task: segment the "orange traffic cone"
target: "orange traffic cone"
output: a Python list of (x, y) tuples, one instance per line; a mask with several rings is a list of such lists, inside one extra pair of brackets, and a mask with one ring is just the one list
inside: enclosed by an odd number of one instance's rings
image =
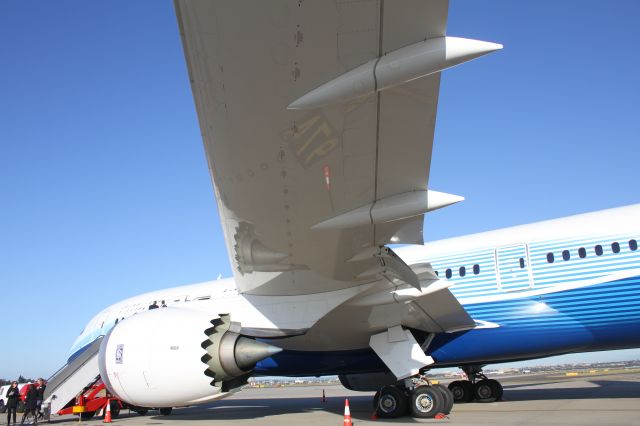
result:
[(353, 426), (353, 423), (351, 417), (348, 399), (345, 399), (344, 419), (344, 426)]
[(325, 395), (325, 391), (323, 388), (322, 392), (322, 396), (321, 401), (322, 403), (326, 403), (327, 401)]
[(103, 423), (110, 423), (112, 422), (112, 418), (110, 404), (110, 399), (107, 399), (107, 404), (105, 409), (105, 413)]

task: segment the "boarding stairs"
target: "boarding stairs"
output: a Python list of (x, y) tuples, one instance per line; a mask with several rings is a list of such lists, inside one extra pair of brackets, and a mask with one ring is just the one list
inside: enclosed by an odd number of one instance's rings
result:
[(66, 364), (52, 375), (48, 380), (44, 396), (43, 406), (43, 411), (47, 420), (50, 419), (51, 414), (55, 414), (62, 409), (74, 404), (76, 396), (88, 387), (94, 384), (100, 378), (99, 369), (98, 356), (103, 336), (101, 336), (92, 343), (79, 355)]

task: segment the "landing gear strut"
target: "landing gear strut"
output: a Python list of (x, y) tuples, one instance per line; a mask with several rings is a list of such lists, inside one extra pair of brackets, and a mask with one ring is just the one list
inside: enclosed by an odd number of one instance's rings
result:
[(378, 416), (382, 418), (396, 418), (408, 414), (420, 418), (434, 418), (438, 413), (449, 414), (453, 405), (454, 397), (450, 390), (445, 386), (438, 384), (433, 384), (423, 376), (406, 379), (398, 384), (385, 386), (378, 391), (374, 397), (374, 407), (377, 411)]
[(465, 380), (455, 381), (449, 384), (449, 389), (452, 393), (456, 403), (463, 402), (469, 402), (473, 401), (485, 403), (490, 402), (494, 402), (502, 399), (503, 393), (503, 387), (497, 380), (489, 379), (482, 373), (481, 367), (473, 366), (467, 366), (462, 368), (469, 379)]

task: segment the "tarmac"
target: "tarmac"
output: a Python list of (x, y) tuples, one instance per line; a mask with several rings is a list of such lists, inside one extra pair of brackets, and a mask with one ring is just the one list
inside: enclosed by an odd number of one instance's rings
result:
[[(488, 404), (478, 403), (456, 404), (448, 418), (443, 420), (403, 418), (372, 420), (372, 394), (350, 391), (338, 385), (324, 386), (296, 386), (273, 388), (247, 388), (229, 398), (201, 406), (174, 409), (170, 416), (160, 416), (157, 411), (150, 411), (146, 417), (124, 411), (113, 422), (114, 426), (145, 426), (150, 425), (173, 426), (237, 425), (304, 426), (342, 425), (345, 398), (349, 399), (352, 418), (355, 425), (387, 425), (425, 423), (464, 425), (492, 424), (505, 425), (640, 425), (640, 373), (568, 377), (557, 375), (520, 376), (505, 378), (493, 377), (500, 380), (505, 389), (503, 401)], [(64, 416), (51, 422), (71, 425), (78, 422), (75, 416)], [(96, 418), (81, 423), (87, 426), (97, 426), (102, 423), (102, 418)], [(321, 402), (323, 388), (328, 402)]]

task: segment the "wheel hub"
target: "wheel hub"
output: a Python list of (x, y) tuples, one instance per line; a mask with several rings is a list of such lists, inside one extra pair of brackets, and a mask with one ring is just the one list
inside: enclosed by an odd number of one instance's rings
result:
[(395, 398), (389, 395), (383, 395), (380, 399), (380, 403), (379, 403), (381, 410), (382, 410), (387, 413), (394, 411), (397, 405)]
[(458, 399), (462, 399), (464, 395), (464, 391), (461, 386), (454, 386), (451, 390), (454, 396), (454, 398)]
[(433, 399), (428, 395), (423, 395), (425, 394), (418, 396), (415, 401), (416, 408), (420, 411), (425, 413), (431, 411), (433, 407)]
[(488, 385), (482, 385), (478, 387), (478, 391), (477, 392), (481, 399), (482, 398), (490, 398), (492, 395), (492, 390), (490, 386)]

